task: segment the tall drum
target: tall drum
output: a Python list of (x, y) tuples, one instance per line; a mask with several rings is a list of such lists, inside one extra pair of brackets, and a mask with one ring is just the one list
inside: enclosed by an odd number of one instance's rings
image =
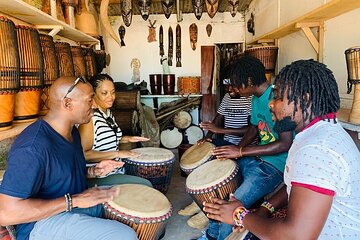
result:
[(165, 232), (166, 223), (172, 213), (172, 208), (171, 204), (164, 194), (158, 191), (145, 185), (131, 184), (124, 184), (116, 187), (120, 188), (120, 194), (111, 201), (104, 203), (105, 215), (107, 218), (119, 221), (132, 227), (135, 231), (139, 240), (159, 240)]
[(38, 31), (34, 28), (26, 26), (18, 25), (16, 28), (20, 61), (20, 91), (16, 94), (15, 103), (15, 108), (14, 121), (19, 121), (24, 122), (33, 121), (39, 116), (40, 108), (40, 102), (42, 90), (44, 83), (44, 65), (42, 51), (40, 43), (40, 39)]
[(350, 93), (352, 89), (352, 85), (355, 85), (354, 95), (352, 107), (349, 118), (349, 121), (355, 123), (360, 124), (360, 47), (354, 47), (350, 48), (345, 51), (347, 67), (348, 75), (348, 92), (346, 93)]
[(40, 109), (40, 115), (46, 115), (49, 109), (49, 91), (50, 87), (55, 80), (60, 77), (59, 65), (57, 57), (56, 58), (55, 44), (52, 36), (44, 34), (40, 34), (40, 42), (41, 44), (44, 61), (44, 86), (43, 91), (41, 96)]
[(60, 72), (60, 76), (63, 77), (71, 77), (75, 76), (75, 73), (73, 61), (72, 57), (71, 48), (69, 43), (61, 42), (56, 42), (55, 44), (56, 54), (58, 59)]
[(15, 100), (15, 95), (19, 88), (20, 74), (19, 56), (17, 40), (16, 36), (16, 32), (14, 23), (10, 20), (4, 17), (0, 17), (0, 42), (1, 40), (0, 49), (0, 131), (5, 130), (11, 128), (14, 116)]
[(87, 74), (88, 78), (90, 78), (99, 73), (97, 69), (95, 57), (94, 50), (91, 48), (82, 48), (84, 57), (85, 59), (87, 70)]
[(87, 78), (87, 74), (86, 63), (83, 53), (82, 48), (79, 46), (71, 46), (71, 50), (74, 67), (76, 77), (81, 76), (85, 76), (83, 77)]
[(275, 71), (276, 63), (277, 59), (278, 47), (274, 46), (261, 46), (259, 47), (255, 47), (245, 50), (245, 54), (259, 59), (263, 64), (267, 72), (273, 72)]
[(166, 149), (161, 148), (149, 147), (140, 148), (134, 149), (132, 151), (140, 154), (140, 156), (128, 158), (123, 160), (126, 164), (125, 165), (125, 170), (127, 174), (133, 175), (145, 178), (149, 180), (153, 185), (157, 189), (165, 194), (168, 190), (173, 172), (173, 166), (176, 159), (174, 154), (170, 151)]

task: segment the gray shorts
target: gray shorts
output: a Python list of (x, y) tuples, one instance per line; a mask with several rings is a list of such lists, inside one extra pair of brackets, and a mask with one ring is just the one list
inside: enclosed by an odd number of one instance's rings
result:
[(133, 229), (117, 221), (94, 217), (84, 214), (69, 212), (65, 212), (39, 221), (38, 220), (30, 234), (30, 240), (83, 240), (137, 240), (136, 234)]

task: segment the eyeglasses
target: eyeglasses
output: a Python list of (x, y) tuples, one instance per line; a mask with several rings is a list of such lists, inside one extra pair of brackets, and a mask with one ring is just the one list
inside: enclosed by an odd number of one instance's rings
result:
[(68, 95), (75, 87), (78, 83), (79, 82), (85, 83), (87, 82), (85, 78), (81, 76), (77, 78), (76, 78), (73, 84), (72, 84), (63, 98), (65, 99)]

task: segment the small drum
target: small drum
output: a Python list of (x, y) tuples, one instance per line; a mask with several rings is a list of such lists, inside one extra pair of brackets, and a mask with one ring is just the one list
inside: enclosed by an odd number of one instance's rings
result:
[(172, 149), (177, 148), (183, 141), (183, 135), (178, 128), (173, 126), (170, 126), (161, 131), (160, 136), (160, 141), (163, 147), (164, 146), (165, 148)]
[(192, 117), (189, 112), (185, 111), (181, 111), (174, 115), (173, 122), (176, 127), (180, 129), (184, 129), (188, 128), (191, 125), (192, 121)]
[(278, 47), (274, 46), (262, 46), (258, 47), (255, 47), (245, 50), (245, 54), (257, 58), (262, 62), (264, 66), (266, 71), (274, 72), (275, 71), (276, 63), (277, 59)]
[(216, 160), (210, 161), (202, 165), (197, 168), (187, 177), (186, 184), (186, 190), (202, 210), (203, 204), (204, 201), (210, 202), (210, 197), (214, 197), (222, 199), (227, 199), (229, 196), (229, 194), (235, 192), (239, 185), (237, 176), (238, 171), (238, 167), (234, 161), (228, 159), (226, 160)]
[(133, 184), (123, 184), (116, 187), (120, 188), (120, 194), (111, 201), (104, 203), (105, 214), (106, 218), (116, 220), (125, 224), (126, 224), (134, 229), (139, 240), (158, 240), (164, 233), (167, 220), (169, 219), (172, 213), (172, 207), (170, 202), (163, 194), (156, 190), (145, 185)]
[(72, 58), (74, 66), (75, 74), (76, 77), (83, 76), (86, 78), (87, 78), (87, 72), (85, 59), (83, 53), (82, 48), (78, 46), (71, 46), (71, 50)]
[(116, 94), (114, 103), (114, 107), (115, 109), (124, 110), (128, 109), (129, 110), (134, 110), (134, 109), (138, 110), (141, 108), (140, 91), (136, 90), (132, 90), (134, 91), (118, 91), (114, 94)]
[(202, 129), (199, 127), (194, 125), (189, 127), (184, 131), (184, 141), (190, 144), (195, 144), (204, 137), (204, 133)]
[(150, 74), (149, 76), (150, 82), (151, 94), (154, 95), (161, 95), (162, 89), (162, 75), (160, 74)]
[(157, 189), (165, 194), (168, 190), (173, 172), (173, 166), (176, 159), (174, 154), (170, 151), (162, 148), (148, 147), (138, 148), (131, 151), (141, 154), (141, 156), (124, 159), (122, 160), (126, 163), (125, 166), (125, 170), (127, 174), (138, 176), (149, 180), (153, 185)]
[(18, 47), (14, 23), (10, 20), (4, 17), (0, 17), (0, 37), (1, 41), (0, 48), (0, 131), (8, 129), (12, 127), (12, 122), (14, 117), (15, 99), (15, 93), (19, 90), (20, 78), (20, 73), (19, 56)]
[(125, 135), (138, 135), (139, 131), (139, 121), (138, 112), (135, 110), (113, 110), (113, 114), (116, 122), (120, 128), (124, 136)]
[(354, 48), (350, 48), (345, 51), (347, 67), (348, 75), (348, 89), (347, 93), (349, 94), (351, 92), (353, 83), (355, 86), (353, 102), (351, 110), (349, 117), (349, 121), (358, 124), (360, 124), (360, 47), (352, 47)]
[(164, 74), (162, 75), (163, 91), (165, 95), (172, 95), (174, 94), (175, 86), (175, 74)]
[(60, 76), (63, 77), (71, 77), (75, 76), (75, 73), (73, 61), (70, 44), (69, 43), (61, 42), (56, 42), (55, 45), (57, 58), (58, 58), (60, 72)]
[(198, 94), (202, 91), (200, 91), (201, 82), (200, 77), (178, 77), (178, 81), (177, 84), (178, 88), (178, 92), (181, 94)]
[(215, 146), (212, 143), (206, 142), (203, 143), (198, 145), (196, 144), (191, 147), (187, 150), (185, 152), (182, 156), (180, 160), (180, 167), (184, 172), (188, 174), (190, 173), (196, 168), (208, 161), (212, 158), (212, 151)]

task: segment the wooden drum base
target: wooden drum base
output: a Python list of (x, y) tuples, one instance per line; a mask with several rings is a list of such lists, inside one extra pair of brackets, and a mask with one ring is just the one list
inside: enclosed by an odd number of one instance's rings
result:
[(353, 101), (352, 107), (349, 118), (349, 122), (351, 122), (356, 124), (360, 124), (360, 84), (355, 84), (354, 96)]

